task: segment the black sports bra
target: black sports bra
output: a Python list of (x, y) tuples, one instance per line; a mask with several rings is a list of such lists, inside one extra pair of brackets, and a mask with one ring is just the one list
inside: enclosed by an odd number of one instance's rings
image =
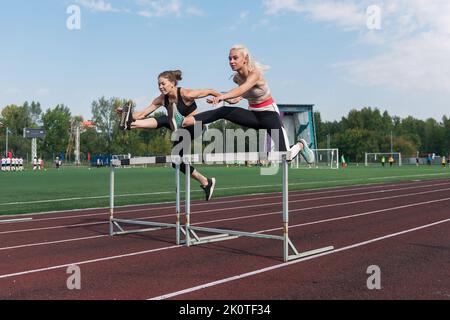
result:
[[(186, 105), (183, 100), (181, 94), (181, 88), (177, 88), (178, 99), (177, 102), (177, 108), (181, 115), (183, 116), (187, 116), (189, 115), (197, 109), (197, 106), (195, 100), (194, 101), (191, 105), (187, 106)], [(166, 95), (164, 98), (164, 104), (167, 108), (169, 105), (169, 97)]]

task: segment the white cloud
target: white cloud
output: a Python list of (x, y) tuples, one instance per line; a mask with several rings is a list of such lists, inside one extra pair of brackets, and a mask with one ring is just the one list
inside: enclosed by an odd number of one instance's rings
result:
[[(427, 91), (432, 90), (436, 91), (450, 92), (450, 39), (450, 0), (385, 0), (381, 1), (365, 0), (343, 0), (339, 1), (331, 0), (264, 0), (263, 5), (268, 16), (283, 14), (298, 14), (303, 15), (315, 22), (322, 23), (330, 23), (342, 30), (357, 32), (357, 44), (371, 47), (375, 46), (383, 52), (371, 56), (338, 63), (334, 65), (353, 81), (362, 85), (375, 86), (384, 86), (412, 90)], [(368, 17), (366, 13), (367, 9), (371, 5), (378, 5), (381, 9), (381, 31), (368, 30), (366, 24)]]
[(308, 0), (301, 3), (297, 0), (264, 0), (263, 4), (266, 10), (266, 14), (273, 15), (284, 13), (293, 12), (305, 14), (314, 21), (333, 23), (346, 29), (356, 29), (365, 26), (366, 19), (364, 7), (361, 3), (357, 4), (351, 1), (330, 1)]
[(76, 2), (85, 7), (93, 11), (102, 12), (120, 12), (121, 10), (114, 8), (113, 7), (110, 2), (106, 2), (103, 0), (77, 0)]
[(304, 12), (304, 8), (303, 7), (298, 1), (299, 0), (263, 0), (263, 4), (266, 9), (266, 13), (272, 15), (290, 11), (299, 12)]
[(188, 6), (186, 9), (186, 14), (192, 16), (204, 16), (207, 14), (200, 9), (194, 6)]
[(382, 32), (376, 33), (366, 33), (366, 43), (379, 46), (384, 52), (364, 59), (357, 59), (337, 64), (338, 67), (349, 75), (351, 80), (364, 85), (375, 86), (385, 86), (393, 88), (409, 90), (450, 92), (450, 26), (450, 2), (446, 0), (385, 0), (382, 9)]
[(180, 0), (172, 0), (168, 1), (160, 0), (138, 0), (138, 4), (140, 4), (144, 9), (138, 12), (138, 14), (145, 17), (160, 17), (170, 15), (180, 16), (182, 12), (181, 9), (182, 5)]
[(244, 20), (249, 16), (250, 12), (248, 11), (242, 11), (240, 14), (240, 19), (243, 20)]
[(235, 31), (239, 29), (242, 25), (246, 23), (248, 19), (247, 19), (250, 14), (250, 11), (245, 10), (247, 11), (242, 11), (239, 13), (239, 17), (235, 22), (234, 20), (234, 24), (227, 27), (225, 29), (229, 31)]
[(425, 91), (445, 91), (450, 92), (450, 46), (450, 39), (442, 35), (431, 33), (424, 33), (417, 37), (396, 42), (392, 44), (387, 52), (367, 59), (355, 60), (337, 64), (336, 66), (343, 69), (350, 77), (354, 81), (361, 84), (377, 86), (387, 86), (402, 89), (415, 89)]

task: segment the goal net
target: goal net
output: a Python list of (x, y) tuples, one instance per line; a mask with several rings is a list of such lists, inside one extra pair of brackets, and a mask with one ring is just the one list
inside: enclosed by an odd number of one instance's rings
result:
[(316, 162), (310, 165), (306, 163), (306, 162), (300, 154), (291, 164), (291, 167), (300, 169), (301, 168), (335, 169), (339, 169), (339, 149), (312, 149), (315, 155)]
[(402, 160), (401, 153), (397, 153), (393, 152), (395, 153), (365, 153), (365, 166), (371, 166), (375, 165), (382, 166), (383, 162), (383, 158), (384, 160), (385, 165), (390, 165), (389, 159), (392, 157), (393, 161), (393, 165), (398, 166), (402, 166)]

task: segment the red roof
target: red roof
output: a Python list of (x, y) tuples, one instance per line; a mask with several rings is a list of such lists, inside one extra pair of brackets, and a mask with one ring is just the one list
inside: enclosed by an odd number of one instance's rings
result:
[(84, 121), (82, 122), (84, 123), (82, 123), (84, 127), (88, 128), (92, 128), (96, 125), (92, 122), (94, 121), (88, 120)]

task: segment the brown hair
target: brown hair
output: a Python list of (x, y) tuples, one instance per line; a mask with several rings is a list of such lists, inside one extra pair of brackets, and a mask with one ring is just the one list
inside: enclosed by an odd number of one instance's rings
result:
[(177, 82), (182, 80), (182, 71), (178, 70), (173, 70), (175, 71), (165, 71), (161, 73), (158, 77), (158, 79), (162, 77), (167, 79), (171, 82), (175, 84), (175, 86), (179, 83)]

